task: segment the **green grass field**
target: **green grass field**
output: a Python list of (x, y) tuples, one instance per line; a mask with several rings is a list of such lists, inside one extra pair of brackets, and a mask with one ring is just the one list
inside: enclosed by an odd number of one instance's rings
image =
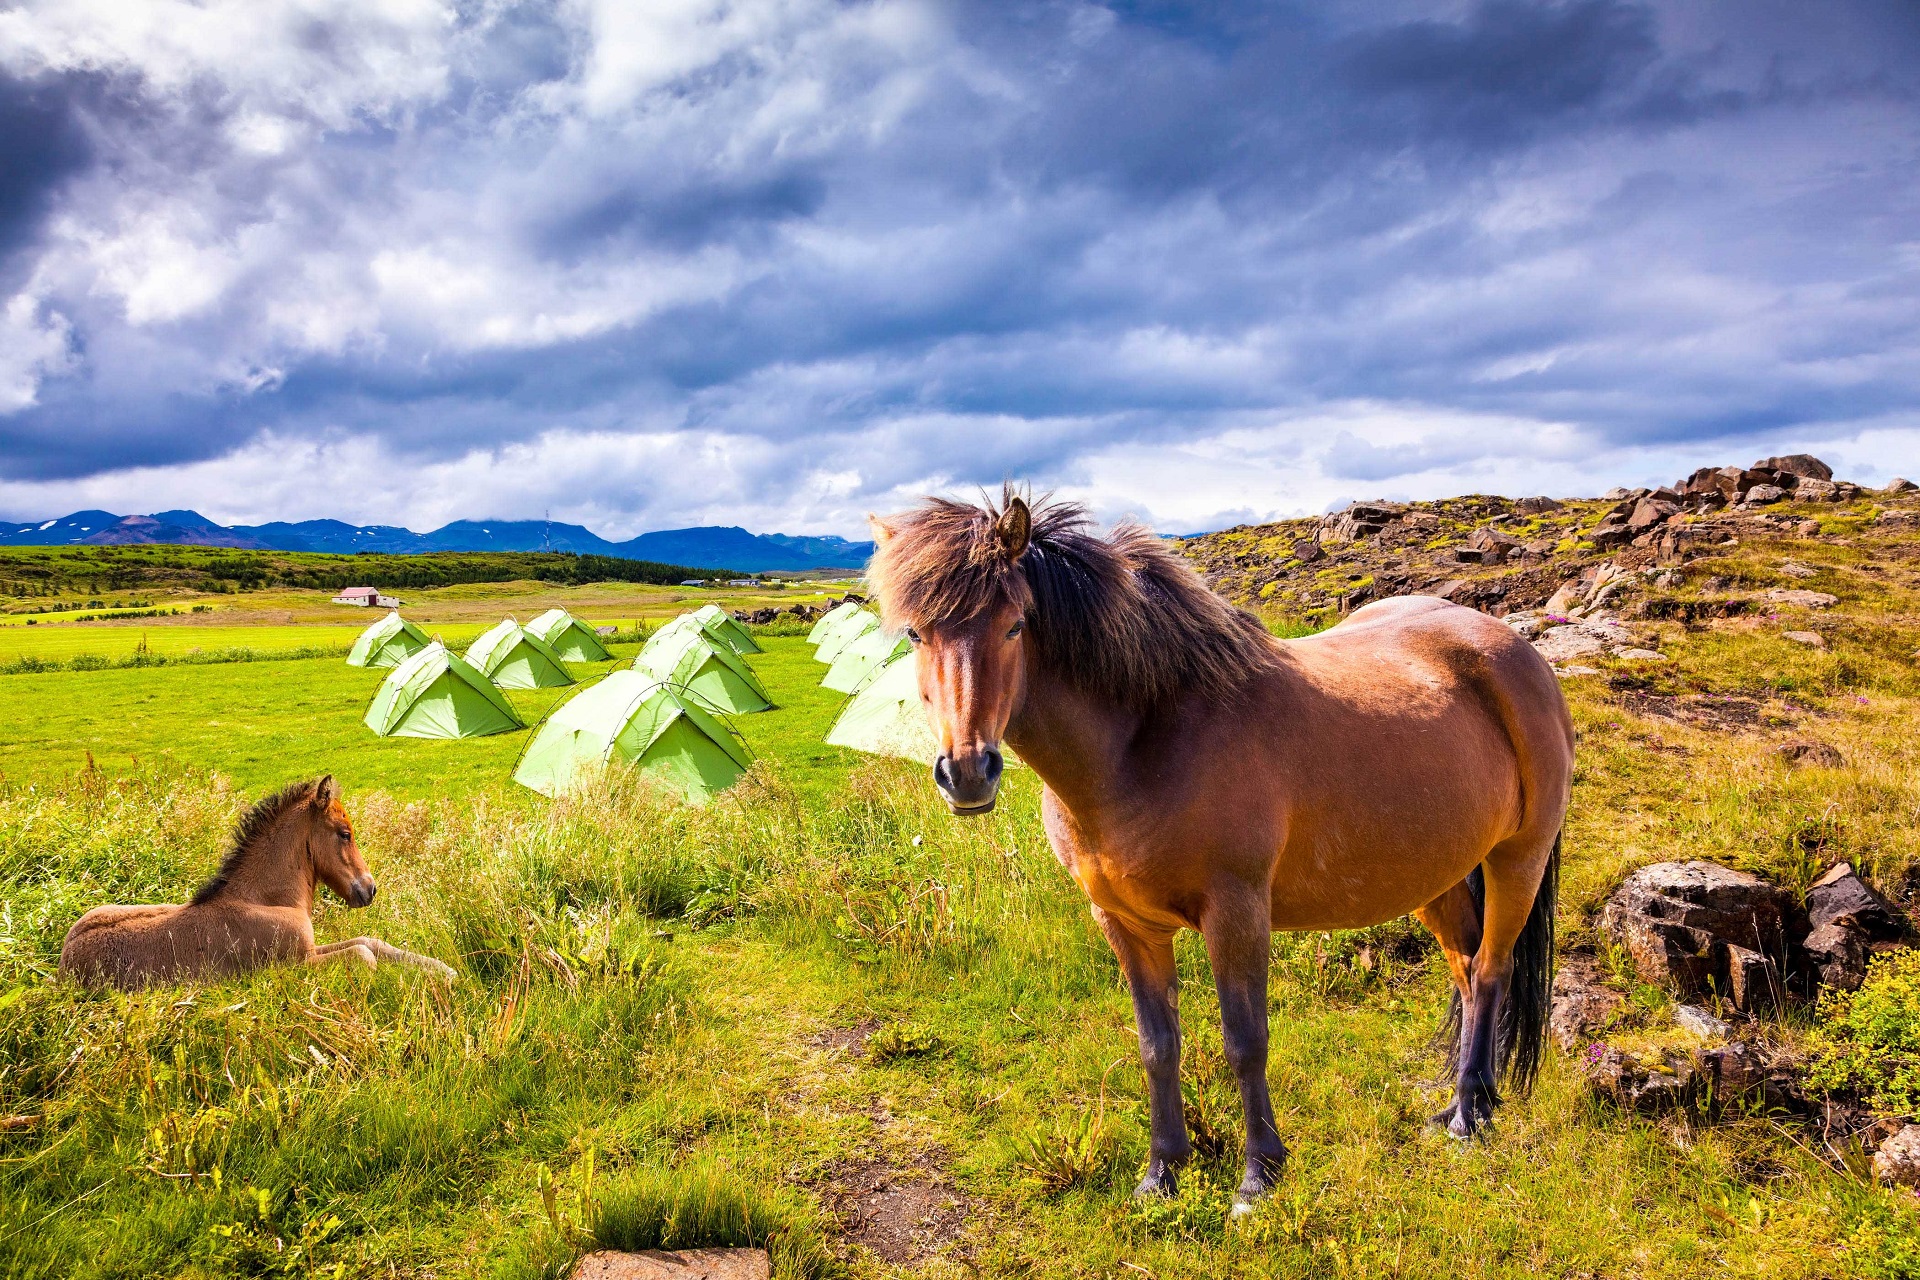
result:
[[(1425, 1126), (1448, 1092), (1431, 1040), (1444, 1005), (1444, 973), (1404, 921), (1357, 933), (1275, 938), (1271, 1082), (1291, 1160), (1279, 1192), (1243, 1227), (1224, 1219), (1238, 1171), (1239, 1118), (1202, 947), (1181, 941), (1189, 1116), (1202, 1150), (1178, 1201), (1142, 1206), (1128, 1199), (1147, 1140), (1131, 1010), (1112, 958), (1040, 830), (1036, 779), (1015, 769), (996, 815), (966, 822), (947, 815), (920, 767), (820, 746), (837, 705), (800, 639), (772, 636), (752, 662), (780, 708), (735, 722), (760, 762), (743, 783), (700, 810), (661, 803), (628, 777), (553, 803), (506, 781), (525, 734), (448, 743), (374, 739), (358, 722), (380, 675), (314, 659), (0, 676), (0, 1268), (6, 1277), (556, 1276), (588, 1246), (766, 1242), (781, 1276), (1283, 1277), (1920, 1276), (1920, 1213), (1764, 1114), (1709, 1124), (1625, 1118), (1586, 1099), (1574, 1065), (1556, 1055), (1485, 1142), (1462, 1149)], [(1568, 683), (1583, 741), (1561, 911), (1569, 944), (1625, 869), (1661, 857), (1702, 855), (1805, 878), (1809, 822), (1823, 822), (1819, 858), (1846, 856), (1886, 877), (1920, 860), (1920, 772), (1909, 658), (1834, 626), (1834, 652), (1776, 654), (1777, 638), (1757, 633), (1668, 634), (1676, 695), (1758, 697), (1846, 752), (1847, 768), (1789, 771), (1772, 751), (1779, 730), (1748, 733), (1626, 710), (1601, 678)], [(64, 929), (96, 902), (181, 900), (214, 866), (233, 815), (271, 787), (330, 770), (340, 778), (382, 893), (365, 912), (328, 902), (315, 926), (323, 941), (368, 932), (453, 962), (462, 978), (447, 988), (405, 971), (302, 970), (140, 995), (83, 994), (50, 981)], [(559, 699), (552, 693), (509, 695), (532, 718)], [(889, 1212), (906, 1225), (893, 1234), (861, 1225)]]

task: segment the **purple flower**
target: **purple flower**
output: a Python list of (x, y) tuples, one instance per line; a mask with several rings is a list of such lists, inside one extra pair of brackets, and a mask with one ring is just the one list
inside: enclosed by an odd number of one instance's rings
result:
[(1589, 1045), (1588, 1054), (1589, 1062), (1597, 1062), (1603, 1057), (1607, 1049), (1603, 1042), (1595, 1042)]
[(1869, 701), (1867, 697), (1863, 696), (1857, 696), (1856, 702), (1861, 705), (1868, 705)]

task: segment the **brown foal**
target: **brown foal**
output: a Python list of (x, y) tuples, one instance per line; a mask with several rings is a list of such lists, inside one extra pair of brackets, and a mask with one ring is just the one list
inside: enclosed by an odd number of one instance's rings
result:
[(240, 820), (221, 868), (187, 905), (111, 905), (96, 907), (81, 917), (67, 933), (60, 960), (61, 974), (89, 986), (139, 987), (161, 983), (233, 975), (273, 964), (354, 960), (371, 968), (383, 960), (427, 969), (449, 979), (456, 975), (446, 964), (364, 936), (320, 946), (314, 944), (311, 915), (318, 885), (323, 883), (352, 907), (364, 907), (373, 900), (377, 887), (360, 853), (335, 780), (330, 775), (316, 782), (296, 783), (258, 803)]
[(1127, 525), (1100, 537), (1079, 507), (1044, 502), (1033, 508), (1009, 491), (998, 508), (937, 500), (872, 523), (878, 546), (868, 577), (887, 620), (917, 645), (921, 691), (940, 745), (933, 778), (956, 815), (993, 809), (1007, 742), (1043, 781), (1042, 817), (1055, 853), (1085, 891), (1131, 989), (1151, 1109), (1151, 1154), (1140, 1194), (1170, 1193), (1191, 1149), (1182, 1114), (1174, 936), (1183, 927), (1203, 934), (1218, 988), (1225, 1051), (1241, 1087), (1248, 1138), (1237, 1212), (1273, 1187), (1286, 1154), (1269, 1102), (1267, 982), (1271, 931), (1363, 927), (1412, 913), (1438, 937), (1451, 969), (1460, 1019), (1455, 1100), (1436, 1120), (1464, 1139), (1492, 1116), (1499, 1075), (1524, 1092), (1538, 1063), (1549, 998), (1558, 840), (1573, 771), (1573, 727), (1556, 679), (1545, 660), (1498, 620), (1433, 598), (1399, 598), (1368, 605), (1325, 634), (1284, 642), (1219, 598), (1149, 530)]

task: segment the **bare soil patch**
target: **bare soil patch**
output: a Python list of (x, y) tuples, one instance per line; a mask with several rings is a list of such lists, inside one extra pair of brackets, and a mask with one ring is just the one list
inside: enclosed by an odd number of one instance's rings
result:
[(959, 1239), (971, 1208), (967, 1200), (952, 1184), (936, 1158), (925, 1153), (904, 1166), (879, 1157), (846, 1162), (830, 1167), (820, 1191), (825, 1202), (842, 1221), (845, 1238), (865, 1247), (890, 1265), (916, 1265), (949, 1251)]
[(1789, 726), (1797, 722), (1785, 709), (1751, 698), (1735, 695), (1689, 694), (1668, 695), (1629, 689), (1620, 695), (1619, 704), (1632, 713), (1711, 731), (1736, 732)]

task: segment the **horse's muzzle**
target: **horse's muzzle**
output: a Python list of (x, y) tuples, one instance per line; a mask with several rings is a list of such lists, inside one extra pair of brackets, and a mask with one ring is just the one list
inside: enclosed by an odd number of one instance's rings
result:
[(989, 749), (962, 757), (940, 754), (933, 767), (934, 780), (953, 813), (962, 816), (977, 816), (992, 812), (995, 807), (998, 789), (1004, 766), (1003, 756), (997, 749)]
[(356, 908), (366, 907), (373, 901), (377, 892), (377, 885), (371, 875), (364, 875), (354, 879), (350, 884), (346, 899), (349, 906)]

